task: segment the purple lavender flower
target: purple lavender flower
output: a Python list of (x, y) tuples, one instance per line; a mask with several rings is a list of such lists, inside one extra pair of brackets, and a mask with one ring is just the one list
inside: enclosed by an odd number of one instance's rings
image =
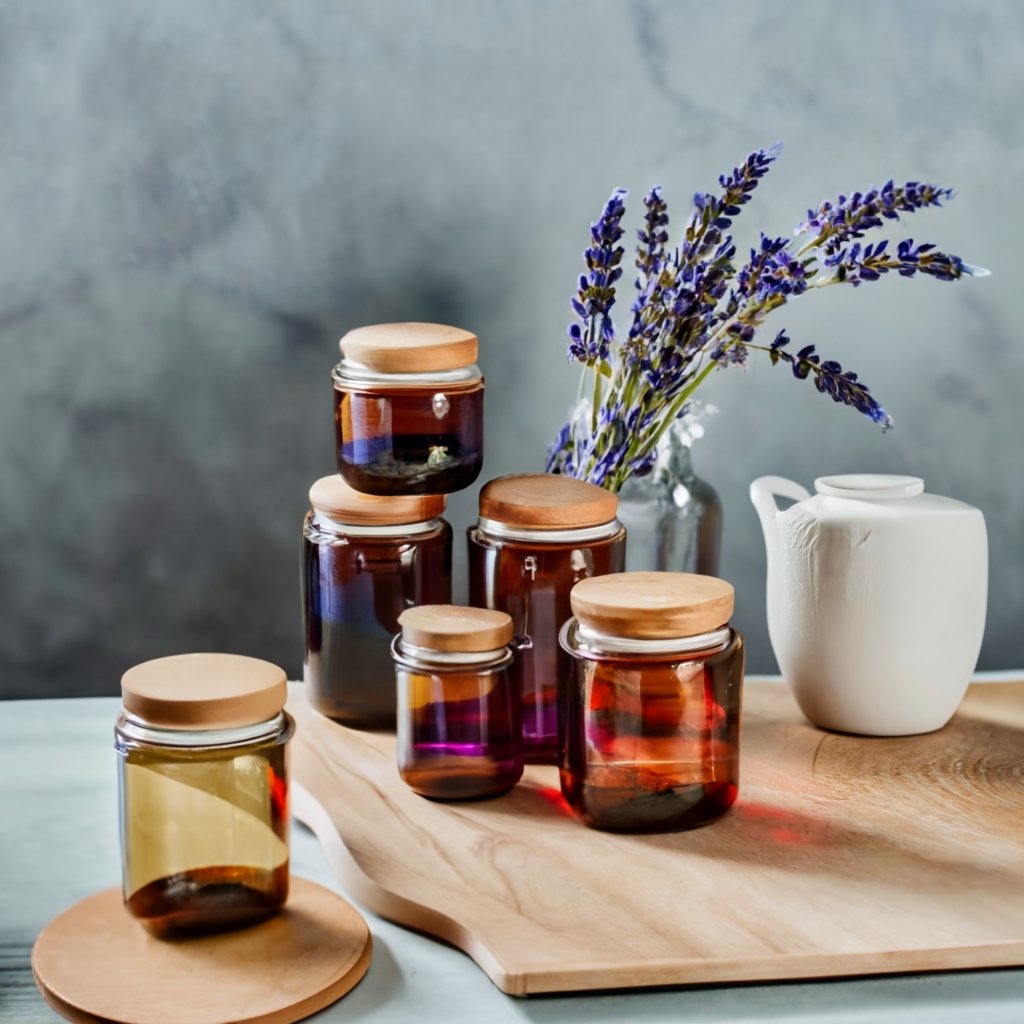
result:
[(860, 382), (856, 373), (844, 371), (839, 363), (833, 360), (821, 361), (814, 345), (808, 345), (798, 351), (795, 356), (785, 349), (790, 340), (784, 332), (779, 332), (769, 349), (772, 365), (782, 361), (790, 365), (795, 378), (802, 380), (812, 375), (818, 391), (831, 397), (835, 402), (853, 407), (881, 426), (885, 432), (893, 426), (893, 420), (872, 395), (866, 385)]
[(928, 206), (942, 206), (941, 199), (954, 197), (954, 190), (929, 183), (909, 182), (898, 188), (891, 179), (881, 189), (871, 188), (866, 193), (854, 192), (849, 197), (841, 194), (835, 204), (825, 200), (816, 210), (808, 210), (808, 219), (795, 228), (796, 236), (815, 231), (818, 243), (825, 243), (825, 253), (833, 254), (843, 242), (862, 237), (865, 230), (883, 226), (883, 219), (899, 219), (899, 212), (910, 213)]
[(912, 277), (920, 273), (948, 281), (957, 280), (964, 276), (987, 276), (988, 271), (966, 263), (958, 256), (935, 251), (935, 245), (928, 243), (915, 246), (912, 238), (898, 243), (896, 254), (887, 252), (888, 242), (884, 240), (876, 244), (863, 247), (858, 243), (838, 250), (825, 258), (824, 265), (834, 271), (833, 280), (857, 286), (866, 281), (874, 281), (893, 269), (902, 277)]
[(723, 193), (719, 198), (708, 193), (695, 193), (693, 207), (681, 249), (684, 261), (693, 263), (703, 258), (724, 239), (722, 232), (732, 224), (732, 218), (739, 215), (741, 206), (747, 203), (760, 180), (768, 171), (772, 162), (780, 155), (782, 148), (781, 141), (766, 149), (759, 150), (749, 155), (741, 166), (733, 169), (731, 174), (718, 177)]
[(831, 284), (871, 282), (892, 271), (906, 277), (922, 274), (949, 281), (989, 273), (930, 245), (906, 240), (893, 247), (886, 241), (863, 245), (862, 234), (906, 213), (937, 205), (954, 194), (950, 189), (913, 181), (897, 187), (893, 182), (821, 204), (796, 231), (814, 234), (801, 248), (791, 239), (762, 234), (748, 261), (737, 269), (730, 227), (780, 151), (779, 145), (753, 153), (738, 167), (719, 178), (720, 194), (698, 193), (679, 244), (669, 248), (668, 210), (660, 187), (653, 187), (644, 198), (644, 224), (637, 233), (635, 294), (628, 336), (617, 342), (611, 316), (621, 270), (625, 191), (615, 190), (592, 229), (584, 274), (571, 304), (578, 319), (570, 328), (569, 356), (592, 370), (593, 398), (582, 400), (548, 452), (548, 471), (566, 473), (617, 490), (628, 477), (650, 471), (660, 438), (685, 408), (694, 392), (717, 368), (746, 364), (751, 350), (767, 353), (773, 365), (786, 362), (798, 379), (813, 379), (817, 389), (838, 403), (851, 406), (888, 430), (893, 421), (864, 384), (834, 360), (822, 360), (812, 344), (791, 353), (789, 336), (780, 330), (768, 346), (755, 343), (769, 313), (795, 298)]
[(763, 301), (771, 297), (781, 296), (786, 297), (797, 296), (806, 291), (813, 271), (809, 271), (807, 264), (794, 257), (786, 248), (779, 248), (762, 260), (756, 287), (756, 295), (759, 300)]
[(610, 315), (616, 296), (615, 284), (622, 275), (621, 261), (625, 249), (617, 244), (623, 235), (621, 222), (625, 209), (626, 189), (616, 189), (609, 198), (599, 219), (590, 227), (591, 243), (584, 255), (588, 273), (580, 276), (577, 294), (571, 301), (571, 305), (580, 321), (569, 326), (568, 359), (592, 365), (607, 360), (614, 337), (614, 327)]

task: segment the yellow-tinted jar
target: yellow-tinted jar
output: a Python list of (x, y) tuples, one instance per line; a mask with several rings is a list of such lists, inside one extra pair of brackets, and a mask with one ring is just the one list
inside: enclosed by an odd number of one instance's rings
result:
[(148, 930), (161, 937), (226, 930), (259, 921), (276, 912), (287, 900), (289, 868), (288, 744), (295, 723), (283, 709), (287, 691), (285, 671), (267, 662), (242, 656), (203, 653), (172, 656), (134, 666), (122, 678), (123, 709), (114, 730), (118, 756), (123, 888), (126, 907)]

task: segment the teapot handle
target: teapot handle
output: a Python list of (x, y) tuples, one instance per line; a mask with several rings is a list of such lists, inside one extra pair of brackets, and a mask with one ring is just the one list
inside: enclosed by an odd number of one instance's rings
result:
[(750, 499), (758, 514), (764, 535), (766, 546), (770, 549), (774, 547), (777, 537), (776, 517), (779, 510), (775, 500), (778, 495), (800, 502), (810, 497), (809, 492), (801, 485), (788, 479), (776, 476), (764, 476), (754, 480), (751, 484), (749, 490)]

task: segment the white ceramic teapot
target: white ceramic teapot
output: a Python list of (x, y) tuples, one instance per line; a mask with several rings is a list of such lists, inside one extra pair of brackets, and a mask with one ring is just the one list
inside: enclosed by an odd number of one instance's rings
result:
[[(849, 475), (817, 478), (813, 498), (801, 485), (779, 477), (761, 477), (750, 485), (750, 497), (760, 517), (767, 549), (767, 615), (770, 639), (781, 670), (805, 715), (820, 727), (865, 735), (894, 736), (928, 732), (942, 727), (953, 715), (967, 688), (981, 645), (986, 611), (988, 566), (986, 526), (981, 511), (961, 502), (923, 492), (923, 480), (911, 476)], [(797, 504), (780, 511), (775, 496), (793, 499)]]

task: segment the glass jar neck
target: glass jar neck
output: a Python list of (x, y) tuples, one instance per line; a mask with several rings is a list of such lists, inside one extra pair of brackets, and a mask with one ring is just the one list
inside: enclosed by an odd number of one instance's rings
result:
[(494, 650), (481, 652), (467, 652), (441, 651), (416, 646), (404, 641), (400, 633), (393, 639), (391, 648), (395, 663), (400, 666), (420, 670), (460, 670), (479, 671), (503, 668), (511, 662), (513, 655), (510, 647), (502, 647)]
[(262, 722), (237, 727), (217, 729), (202, 729), (188, 728), (174, 729), (155, 726), (126, 711), (122, 711), (115, 727), (116, 746), (120, 749), (140, 745), (146, 745), (181, 748), (205, 749), (243, 746), (262, 740), (273, 738), (290, 727), (291, 719), (282, 711), (272, 718)]
[(603, 655), (632, 654), (642, 657), (651, 656), (686, 656), (698, 653), (716, 653), (726, 648), (732, 637), (732, 630), (728, 625), (716, 630), (690, 636), (654, 639), (644, 639), (616, 636), (599, 632), (583, 625), (575, 618), (570, 618), (562, 627), (559, 637), (560, 644), (569, 654), (585, 657), (599, 657)]
[(477, 527), (480, 532), (494, 539), (515, 540), (533, 544), (585, 543), (612, 538), (622, 530), (622, 525), (617, 518), (596, 526), (550, 529), (528, 528), (507, 524), (483, 517), (479, 517)]
[(343, 538), (352, 536), (390, 538), (415, 536), (431, 532), (439, 528), (442, 520), (439, 518), (413, 523), (377, 525), (360, 525), (345, 523), (332, 518), (321, 512), (312, 510), (307, 517), (307, 533), (319, 534), (335, 538)]
[(482, 375), (477, 365), (473, 364), (455, 369), (406, 373), (386, 373), (374, 370), (356, 362), (344, 358), (333, 368), (332, 377), (336, 388), (343, 389), (350, 388), (358, 390), (374, 389), (389, 390), (402, 387), (417, 388), (440, 386), (460, 388), (470, 388), (482, 382)]

